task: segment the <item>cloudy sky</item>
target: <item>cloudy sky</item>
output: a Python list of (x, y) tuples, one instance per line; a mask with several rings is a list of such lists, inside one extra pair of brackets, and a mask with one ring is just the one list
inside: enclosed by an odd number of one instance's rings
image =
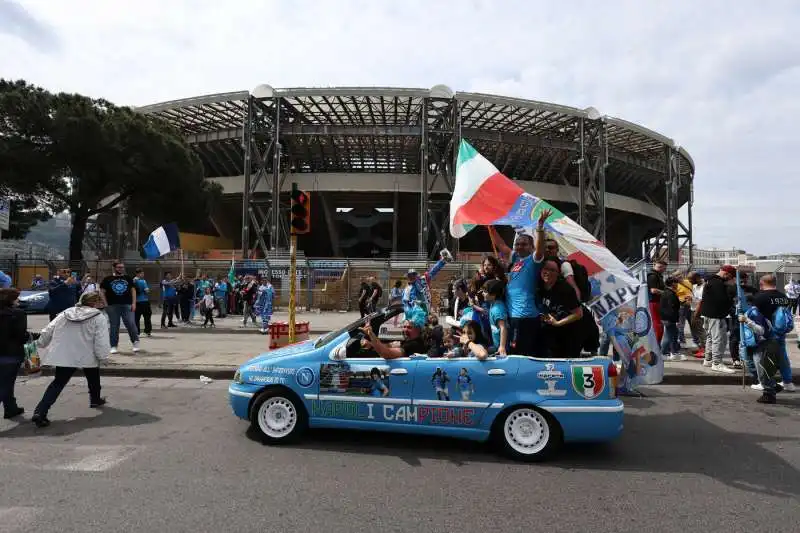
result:
[(606, 114), (637, 122), (673, 138), (690, 152), (696, 163), (695, 210), (695, 242), (702, 246), (740, 247), (756, 253), (800, 250), (800, 212), (794, 189), (800, 141), (790, 124), (800, 117), (800, 40), (795, 36), (800, 22), (800, 5), (795, 1), (567, 1), (322, 0), (246, 1), (172, 0), (104, 1), (0, 0), (0, 76), (26, 79), (49, 89), (78, 92), (128, 105), (141, 105), (208, 93), (249, 89), (262, 82), (276, 87), (353, 85), (427, 87), (443, 82), (456, 90), (495, 93), (583, 107), (593, 105)]

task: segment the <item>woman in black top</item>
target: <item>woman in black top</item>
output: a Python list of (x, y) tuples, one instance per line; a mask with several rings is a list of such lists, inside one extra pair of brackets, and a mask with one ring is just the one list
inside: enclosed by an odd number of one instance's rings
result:
[(23, 310), (19, 309), (16, 305), (20, 292), (15, 289), (0, 289), (0, 403), (4, 404), (4, 419), (10, 419), (22, 414), (25, 410), (18, 406), (14, 394), (14, 386), (19, 369), (25, 358), (25, 351), (24, 346), (28, 339), (27, 326), (27, 317)]
[(583, 317), (583, 309), (574, 289), (560, 276), (561, 268), (560, 260), (555, 257), (550, 257), (543, 260), (537, 295), (542, 313), (542, 321), (544, 325), (542, 332), (548, 345), (549, 358), (576, 358), (580, 357), (584, 339), (581, 321)]

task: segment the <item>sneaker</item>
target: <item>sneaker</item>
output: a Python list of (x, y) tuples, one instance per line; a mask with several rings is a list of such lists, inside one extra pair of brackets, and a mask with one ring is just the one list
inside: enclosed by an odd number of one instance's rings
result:
[(734, 369), (724, 365), (725, 364), (713, 364), (711, 367), (711, 371), (729, 374), (737, 373)]
[(776, 402), (776, 397), (773, 395), (762, 394), (756, 401), (759, 403), (766, 404), (775, 404)]
[(451, 262), (453, 261), (453, 257), (451, 253), (448, 249), (445, 248), (440, 251), (440, 255), (442, 259), (446, 262)]
[(700, 349), (694, 353), (694, 357), (700, 359), (704, 359), (705, 357), (705, 349), (703, 348)]
[(106, 399), (104, 398), (99, 398), (99, 399), (91, 401), (90, 402), (90, 408), (98, 408), (106, 404)]
[(137, 341), (133, 343), (133, 352), (136, 353), (140, 351), (140, 346), (139, 341)]
[(751, 385), (751, 389), (757, 391), (763, 391), (764, 389), (763, 385), (760, 384), (760, 383), (756, 383)]
[(117, 347), (111, 347), (110, 352), (110, 354), (117, 354), (119, 353)]
[(789, 392), (796, 392), (796, 387), (794, 383), (792, 382), (783, 382), (782, 384), (784, 391)]
[(703, 367), (712, 367), (712, 363), (713, 364), (711, 360), (704, 360), (702, 364)]
[(732, 366), (736, 369), (742, 369), (743, 367), (743, 365), (741, 361), (739, 360), (735, 361), (734, 361)]
[(681, 353), (674, 353), (669, 356), (669, 360), (672, 362), (680, 362), (688, 360), (687, 356)]

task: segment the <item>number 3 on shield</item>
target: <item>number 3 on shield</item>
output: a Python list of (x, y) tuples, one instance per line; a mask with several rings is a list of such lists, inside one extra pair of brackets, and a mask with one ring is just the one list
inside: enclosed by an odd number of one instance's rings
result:
[(590, 371), (583, 374), (584, 382), (584, 389), (588, 391), (594, 389), (595, 383), (593, 373)]

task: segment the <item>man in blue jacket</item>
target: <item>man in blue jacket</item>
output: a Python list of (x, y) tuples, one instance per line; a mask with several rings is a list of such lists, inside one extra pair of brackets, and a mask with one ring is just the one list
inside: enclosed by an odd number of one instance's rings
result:
[(70, 275), (69, 271), (60, 271), (49, 283), (48, 290), (49, 300), (47, 306), (47, 310), (51, 321), (58, 315), (65, 310), (76, 305), (78, 293), (76, 289), (77, 282)]

